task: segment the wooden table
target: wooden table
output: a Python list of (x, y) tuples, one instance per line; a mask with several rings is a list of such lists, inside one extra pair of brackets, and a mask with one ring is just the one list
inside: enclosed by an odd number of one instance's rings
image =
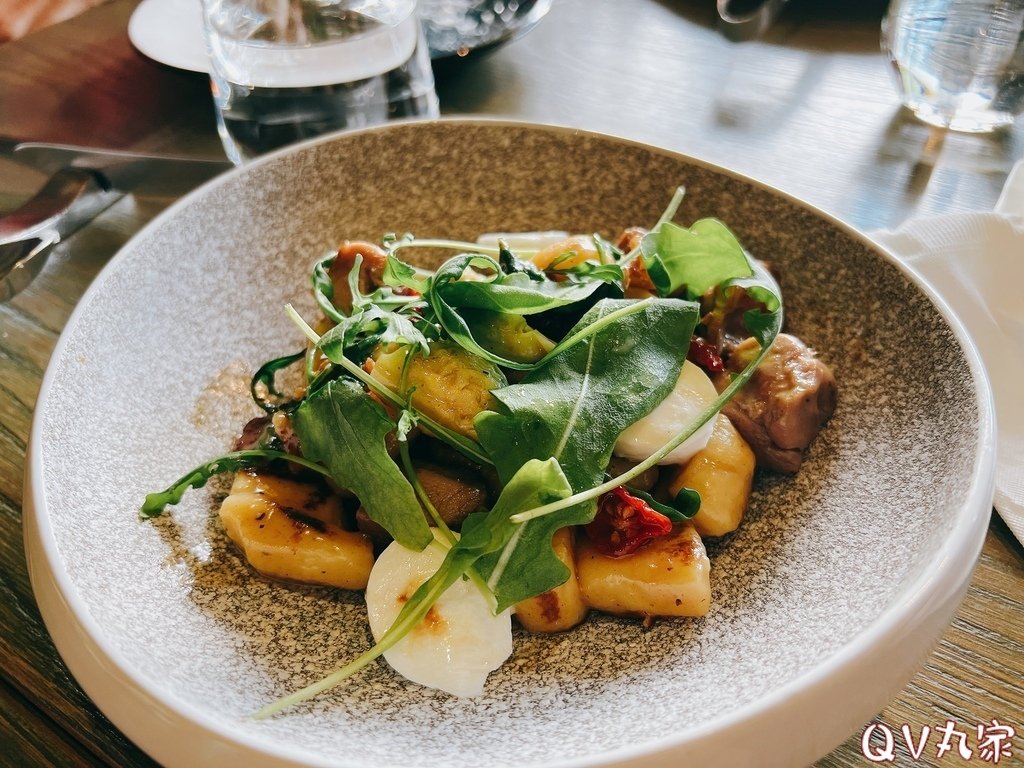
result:
[[(864, 229), (897, 225), (912, 216), (992, 208), (1012, 163), (1024, 154), (1024, 126), (992, 136), (960, 136), (927, 129), (898, 109), (892, 78), (878, 49), (879, 3), (828, 3), (794, 0), (763, 42), (732, 43), (717, 32), (711, 0), (560, 0), (534, 32), (488, 57), (468, 60), (448, 69), (438, 86), (443, 112), (505, 115), (614, 133), (693, 154), (766, 181)], [(27, 578), (22, 543), (23, 470), (33, 405), (50, 353), (78, 298), (101, 267), (127, 239), (171, 200), (142, 196), (126, 198), (56, 250), (46, 270), (28, 290), (0, 310), (0, 765), (148, 765), (152, 762), (101, 715), (68, 675), (40, 619)], [(153, 63), (132, 50), (124, 30), (136, 0), (114, 0), (84, 15), (0, 48), (0, 133), (30, 139), (208, 155), (220, 153), (206, 79)], [(938, 648), (901, 694), (878, 717), (897, 733), (898, 764), (914, 764), (899, 735), (900, 724), (933, 727), (952, 720), (968, 731), (995, 718), (1016, 728), (1015, 754), (1000, 763), (1024, 765), (1024, 551), (995, 515), (969, 593)], [(0, 159), (0, 210), (11, 208), (41, 184), (43, 177)], [(820, 763), (829, 766), (864, 764), (859, 732)], [(956, 764), (950, 755), (938, 760), (934, 735), (920, 763)]]

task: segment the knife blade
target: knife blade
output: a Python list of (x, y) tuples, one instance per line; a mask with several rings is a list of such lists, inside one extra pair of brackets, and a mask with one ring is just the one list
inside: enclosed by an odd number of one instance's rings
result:
[(234, 166), (225, 158), (216, 158), (154, 154), (71, 145), (20, 141), (0, 136), (0, 152), (5, 153), (17, 163), (31, 167), (47, 174), (53, 174), (64, 168), (70, 167), (90, 170), (98, 173), (110, 188), (126, 192), (179, 196)]

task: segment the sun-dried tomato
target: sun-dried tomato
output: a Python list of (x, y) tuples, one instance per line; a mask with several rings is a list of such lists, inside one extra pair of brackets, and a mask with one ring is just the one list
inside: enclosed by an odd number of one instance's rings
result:
[(672, 531), (672, 524), (668, 517), (655, 510), (643, 500), (632, 495), (621, 486), (599, 497), (597, 513), (593, 521), (586, 526), (587, 535), (597, 550), (606, 556), (619, 557), (633, 553), (641, 544), (655, 537), (666, 535)]
[(709, 373), (719, 373), (724, 371), (724, 364), (716, 346), (697, 336), (692, 336), (689, 347), (687, 358), (692, 362)]

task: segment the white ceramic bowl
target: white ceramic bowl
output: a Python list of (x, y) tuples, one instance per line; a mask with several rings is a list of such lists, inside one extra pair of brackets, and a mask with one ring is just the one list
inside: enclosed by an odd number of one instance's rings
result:
[[(903, 686), (948, 623), (968, 583), (986, 529), (992, 494), (994, 429), (990, 394), (978, 357), (957, 321), (906, 270), (855, 231), (790, 197), (691, 158), (609, 137), (556, 128), (485, 121), (440, 121), (348, 133), (288, 149), (220, 178), (175, 205), (134, 238), (100, 275), (67, 325), (45, 378), (35, 415), (27, 483), (26, 542), (34, 588), (47, 626), (73, 674), (111, 720), (158, 761), (173, 766), (212, 764), (369, 766), (396, 765), (803, 765), (826, 753), (870, 718)], [(302, 344), (280, 307), (291, 300), (309, 315), (308, 263), (344, 238), (378, 238), (387, 231), (469, 238), (482, 231), (565, 229), (613, 234), (627, 224), (651, 225), (679, 183), (689, 187), (679, 220), (715, 215), (728, 223), (752, 252), (780, 270), (790, 326), (834, 366), (840, 385), (839, 409), (796, 478), (759, 475), (747, 520), (738, 533), (712, 545), (713, 608), (704, 620), (660, 621), (647, 631), (634, 621), (597, 617), (558, 637), (517, 635), (514, 657), (489, 680), (484, 697), (465, 701), (406, 683), (381, 663), (326, 695), (265, 722), (247, 714), (331, 670), (366, 648), (368, 637), (360, 595), (295, 588), (256, 579), (229, 546), (215, 519), (215, 493), (195, 490), (165, 519), (141, 523), (135, 514), (144, 495), (224, 450), (250, 412), (244, 384), (255, 365)]]

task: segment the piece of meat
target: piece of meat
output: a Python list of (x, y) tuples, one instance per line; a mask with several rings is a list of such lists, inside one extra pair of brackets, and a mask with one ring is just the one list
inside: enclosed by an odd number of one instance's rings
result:
[(385, 251), (375, 244), (358, 241), (345, 241), (340, 247), (328, 271), (334, 290), (333, 303), (346, 314), (352, 313), (352, 294), (348, 284), (349, 275), (355, 263), (357, 255), (362, 257), (358, 286), (361, 293), (369, 293), (383, 284), (383, 272), (387, 257)]
[[(775, 340), (767, 355), (746, 386), (733, 397), (723, 410), (755, 452), (759, 465), (787, 473), (796, 472), (803, 460), (803, 452), (811, 443), (834, 412), (837, 396), (836, 383), (832, 371), (800, 339), (788, 334), (780, 334)], [(737, 345), (727, 363), (727, 371), (714, 379), (719, 392), (730, 384), (729, 372), (739, 372), (758, 352), (759, 347), (755, 339), (749, 338)]]
[(293, 428), (290, 416), (278, 410), (272, 417), (272, 423), (278, 438), (281, 442), (283, 450), (288, 453), (301, 456), (301, 448), (299, 439)]
[(744, 288), (737, 286), (728, 286), (723, 289), (713, 288), (702, 299), (702, 316), (701, 323), (704, 327), (703, 338), (717, 349), (722, 358), (728, 358), (739, 345), (751, 336), (744, 323), (744, 314), (750, 310), (765, 310), (765, 306), (760, 302), (752, 298)]
[(615, 246), (624, 254), (628, 254), (640, 245), (641, 239), (649, 232), (645, 229), (640, 227), (628, 227), (621, 232), (614, 242)]
[(413, 461), (415, 465), (424, 464), (440, 465), (451, 469), (459, 475), (471, 480), (475, 484), (482, 482), (488, 493), (487, 506), (499, 496), (503, 488), (495, 468), (491, 465), (478, 463), (468, 458), (452, 446), (433, 437), (424, 436), (413, 443)]
[(290, 418), (285, 414), (279, 411), (272, 416), (257, 416), (244, 425), (241, 435), (235, 440), (233, 451), (249, 450), (260, 448), (269, 448), (286, 452), (295, 455), (301, 455), (301, 451), (298, 438), (291, 426)]
[(416, 474), (427, 495), (446, 524), (451, 528), (459, 529), (467, 516), (473, 512), (487, 508), (488, 496), (487, 487), (483, 480), (468, 470), (453, 467), (430, 464), (421, 464), (416, 467)]
[[(641, 299), (656, 295), (657, 291), (645, 267), (641, 256), (637, 255), (629, 263), (624, 272), (623, 288), (626, 298), (632, 298)], [(647, 234), (647, 230), (639, 227), (630, 227), (622, 231), (615, 241), (615, 245), (623, 254), (627, 254), (638, 248), (643, 237)]]
[[(416, 475), (424, 490), (446, 525), (457, 531), (467, 516), (473, 512), (487, 508), (489, 497), (485, 482), (468, 469), (425, 463), (419, 463), (416, 467)], [(386, 544), (391, 538), (381, 526), (369, 518), (361, 506), (356, 514), (356, 524), (358, 529), (369, 536), (379, 545)], [(433, 526), (433, 521), (428, 518), (428, 522)]]
[(251, 419), (245, 424), (240, 435), (236, 439), (231, 450), (236, 451), (248, 450), (256, 448), (267, 438), (268, 432), (271, 426), (271, 420), (269, 416), (259, 416)]

